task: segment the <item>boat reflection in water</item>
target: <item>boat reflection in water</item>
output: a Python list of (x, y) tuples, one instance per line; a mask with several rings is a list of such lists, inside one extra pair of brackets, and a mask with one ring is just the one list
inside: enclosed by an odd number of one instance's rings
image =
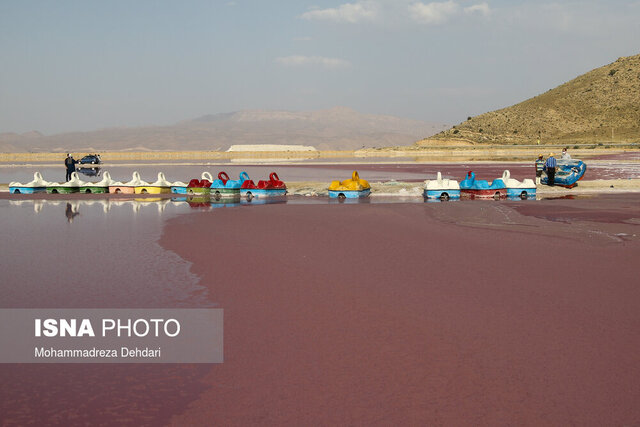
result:
[(69, 223), (73, 223), (76, 218), (80, 213), (81, 208), (86, 216), (98, 214), (101, 210), (103, 213), (109, 213), (115, 210), (119, 212), (126, 212), (126, 209), (135, 214), (142, 212), (146, 215), (154, 212), (161, 215), (163, 214), (168, 206), (173, 204), (171, 200), (167, 198), (147, 198), (125, 199), (106, 199), (93, 199), (51, 200), (46, 199), (24, 200), (10, 200), (8, 205), (18, 207), (27, 207), (32, 206), (35, 213), (40, 213), (44, 210), (55, 209), (63, 209), (66, 219)]
[(424, 197), (424, 202), (427, 203), (446, 203), (453, 202), (451, 203), (459, 202), (461, 198), (439, 198), (441, 197), (436, 198), (432, 198)]
[(173, 203), (183, 203), (194, 209), (200, 209), (204, 208), (208, 209), (226, 207), (257, 205), (272, 204), (286, 204), (287, 200), (286, 196), (279, 196), (260, 199), (255, 198), (249, 201), (245, 198), (241, 198), (239, 194), (229, 195), (223, 198), (218, 198), (211, 194), (195, 194), (191, 195), (175, 195), (170, 198)]
[(354, 198), (346, 197), (331, 197), (327, 200), (329, 204), (371, 204), (371, 198), (367, 197), (352, 197)]
[(279, 196), (274, 196), (257, 198), (255, 197), (251, 198), (243, 197), (240, 198), (240, 204), (245, 205), (254, 205), (277, 204), (287, 204), (287, 195), (281, 195)]

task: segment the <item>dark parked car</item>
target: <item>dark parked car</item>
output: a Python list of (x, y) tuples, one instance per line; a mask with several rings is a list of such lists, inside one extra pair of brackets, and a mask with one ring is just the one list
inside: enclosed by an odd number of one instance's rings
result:
[(90, 154), (85, 156), (78, 162), (81, 164), (100, 164), (101, 162), (100, 156), (97, 154)]

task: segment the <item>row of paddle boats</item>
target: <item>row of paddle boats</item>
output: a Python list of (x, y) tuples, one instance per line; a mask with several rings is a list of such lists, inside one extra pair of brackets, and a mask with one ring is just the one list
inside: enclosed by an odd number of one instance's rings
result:
[(120, 182), (112, 179), (109, 172), (105, 170), (102, 180), (98, 182), (85, 182), (80, 179), (77, 172), (73, 172), (69, 181), (62, 183), (45, 181), (40, 172), (34, 172), (34, 178), (31, 182), (25, 183), (13, 182), (9, 184), (9, 191), (13, 194), (30, 194), (44, 192), (52, 194), (87, 193), (144, 194), (160, 194), (169, 193), (191, 195), (211, 194), (216, 198), (241, 196), (250, 200), (255, 197), (261, 197), (284, 196), (287, 191), (285, 183), (281, 181), (275, 172), (271, 173), (268, 180), (260, 180), (257, 184), (251, 180), (246, 172), (241, 172), (238, 180), (231, 180), (225, 172), (218, 173), (218, 179), (214, 180), (209, 172), (203, 172), (200, 179), (193, 179), (186, 183), (180, 181), (172, 182), (168, 181), (163, 172), (159, 172), (155, 182), (148, 182), (141, 179), (139, 172), (133, 172), (132, 179), (126, 182)]
[[(531, 179), (526, 179), (519, 181), (511, 177), (509, 170), (504, 170), (502, 177), (496, 179), (491, 182), (477, 179), (474, 172), (470, 171), (463, 181), (459, 183), (455, 180), (443, 179), (439, 171), (436, 180), (425, 181), (424, 198), (445, 200), (462, 198), (479, 199), (495, 198), (493, 199), (510, 198), (530, 199), (536, 197), (536, 183)], [(557, 165), (554, 185), (569, 188), (575, 187), (578, 181), (583, 178), (586, 171), (586, 164), (579, 160), (558, 160)], [(548, 177), (544, 172), (541, 180), (542, 184), (548, 184)]]
[(488, 181), (476, 179), (474, 172), (470, 171), (465, 179), (459, 183), (455, 180), (443, 179), (439, 171), (436, 180), (427, 181), (425, 186), (424, 197), (428, 199), (436, 199), (445, 200), (465, 198), (474, 199), (491, 199), (514, 198), (527, 199), (536, 197), (536, 187), (535, 182), (531, 179), (526, 179), (519, 181), (510, 177), (510, 172), (506, 169), (501, 177), (496, 179), (489, 183)]
[[(273, 171), (267, 180), (261, 180), (256, 184), (246, 172), (241, 172), (236, 180), (231, 179), (226, 172), (220, 172), (215, 180), (209, 172), (203, 172), (200, 179), (193, 179), (186, 183), (180, 181), (172, 182), (168, 181), (163, 172), (159, 172), (155, 182), (147, 182), (142, 180), (138, 172), (133, 172), (132, 179), (127, 182), (114, 181), (107, 170), (100, 182), (82, 182), (76, 172), (72, 173), (70, 181), (63, 183), (45, 181), (40, 173), (35, 171), (33, 181), (24, 184), (12, 181), (9, 185), (9, 191), (14, 194), (28, 194), (40, 192), (67, 194), (77, 192), (88, 193), (158, 194), (167, 193), (190, 195), (210, 195), (217, 200), (229, 197), (240, 197), (248, 199), (281, 196), (288, 194), (286, 185)], [(527, 199), (536, 197), (536, 183), (531, 179), (518, 180), (511, 177), (509, 171), (505, 170), (501, 177), (495, 179), (490, 183), (485, 180), (476, 179), (475, 173), (470, 171), (462, 182), (444, 178), (439, 171), (435, 180), (426, 180), (423, 194), (426, 199), (436, 199), (445, 200), (465, 198), (476, 199), (495, 198), (516, 198)], [(361, 198), (369, 197), (371, 190), (371, 186), (368, 181), (360, 178), (358, 172), (354, 171), (351, 178), (343, 181), (332, 181), (328, 188), (329, 197), (342, 199)], [(580, 160), (558, 161), (558, 170), (555, 177), (556, 185), (572, 188), (584, 175), (587, 166)], [(546, 183), (547, 176), (543, 176), (542, 182)]]

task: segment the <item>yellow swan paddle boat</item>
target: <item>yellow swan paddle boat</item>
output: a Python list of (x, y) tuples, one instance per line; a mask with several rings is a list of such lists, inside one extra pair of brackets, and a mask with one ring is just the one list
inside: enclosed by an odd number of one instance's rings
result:
[(328, 189), (330, 198), (338, 198), (342, 199), (347, 198), (359, 198), (368, 197), (371, 191), (371, 187), (368, 181), (359, 178), (359, 173), (355, 170), (352, 174), (352, 178), (342, 181), (332, 181)]

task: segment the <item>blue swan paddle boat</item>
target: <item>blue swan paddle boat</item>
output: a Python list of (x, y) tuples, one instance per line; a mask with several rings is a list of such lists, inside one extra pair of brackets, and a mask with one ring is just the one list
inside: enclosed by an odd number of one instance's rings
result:
[(461, 196), (473, 199), (488, 199), (492, 198), (497, 200), (501, 198), (506, 198), (507, 194), (506, 185), (500, 178), (496, 179), (489, 185), (488, 181), (484, 180), (476, 180), (474, 172), (470, 171), (465, 179), (460, 182)]
[(248, 173), (244, 171), (240, 173), (238, 180), (231, 180), (226, 172), (220, 172), (217, 179), (212, 182), (210, 188), (210, 192), (213, 198), (217, 200), (223, 197), (234, 197), (240, 195), (240, 189), (243, 183), (249, 179)]

